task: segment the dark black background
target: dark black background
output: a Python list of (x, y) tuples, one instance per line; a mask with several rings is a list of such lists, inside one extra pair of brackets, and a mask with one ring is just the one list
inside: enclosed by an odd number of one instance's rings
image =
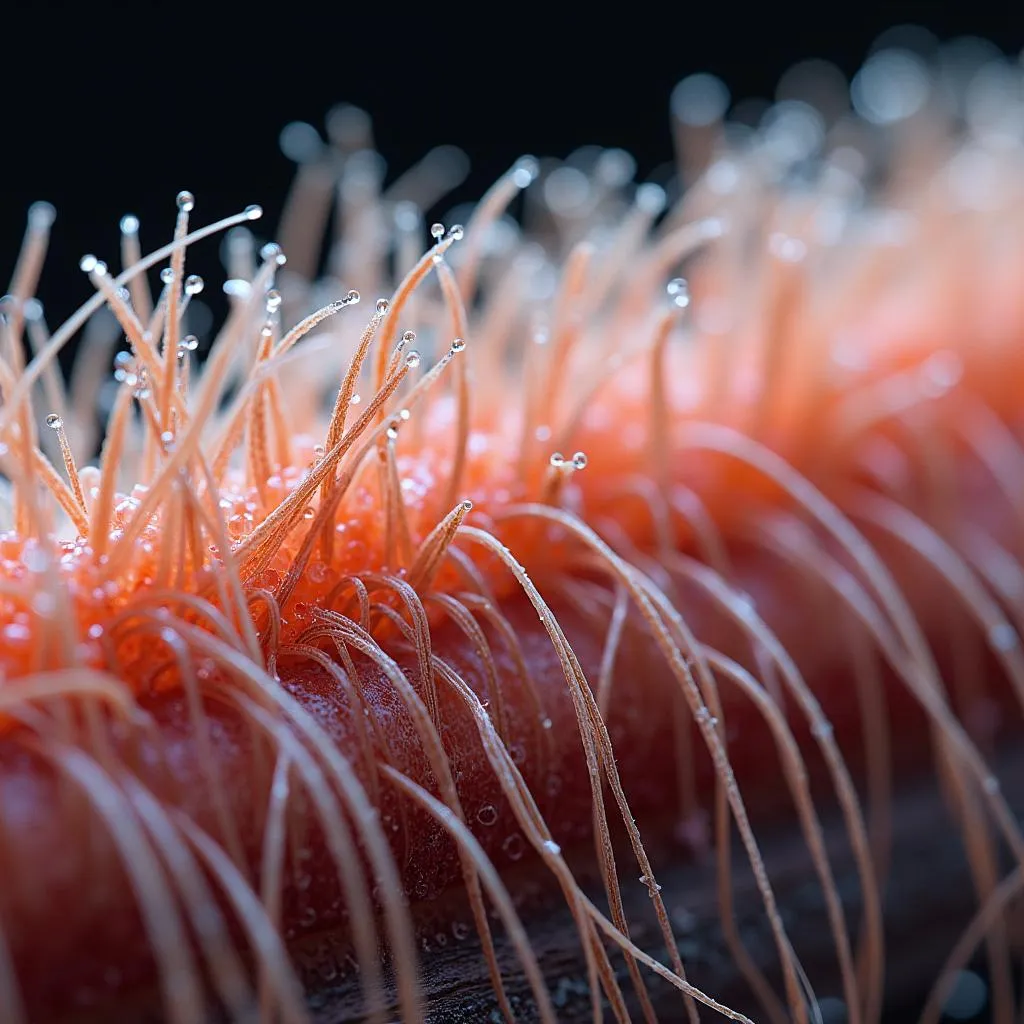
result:
[[(804, 5), (704, 3), (575, 5), (488, 2), (459, 15), (456, 5), (433, 1), (411, 16), (386, 3), (327, 3), (319, 16), (303, 4), (34, 4), (5, 12), (2, 23), (3, 151), (0, 157), (0, 281), (9, 277), (29, 202), (45, 198), (57, 206), (58, 219), (40, 293), (52, 327), (90, 294), (76, 261), (87, 251), (116, 263), (119, 216), (130, 210), (142, 218), (144, 248), (167, 241), (173, 226), (175, 194), (187, 188), (197, 196), (196, 223), (205, 223), (257, 201), (268, 211), (260, 230), (271, 233), (293, 168), (276, 147), (279, 128), (294, 118), (321, 124), (325, 110), (342, 99), (366, 107), (375, 117), (377, 142), (395, 175), (438, 142), (456, 143), (469, 153), (474, 171), (456, 199), (474, 198), (523, 152), (560, 156), (585, 143), (625, 146), (637, 157), (641, 175), (671, 157), (667, 110), (670, 89), (681, 77), (698, 70), (714, 71), (728, 82), (735, 97), (770, 96), (780, 73), (799, 59), (825, 56), (851, 75), (880, 31), (902, 23), (924, 24), (943, 39), (966, 33), (986, 36), (1013, 53), (1024, 45), (1024, 16), (1015, 0), (949, 4), (869, 2)], [(190, 254), (190, 267), (219, 283), (216, 242)], [(216, 303), (216, 286), (203, 297)]]

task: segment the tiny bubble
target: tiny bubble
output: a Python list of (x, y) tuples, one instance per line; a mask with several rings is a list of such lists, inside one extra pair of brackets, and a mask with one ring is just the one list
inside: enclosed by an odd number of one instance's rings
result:
[(194, 209), (195, 201), (194, 195), (188, 191), (180, 191), (175, 199), (179, 210), (183, 212), (190, 212)]
[(477, 813), (477, 819), (481, 825), (488, 827), (493, 826), (496, 822), (498, 818), (498, 811), (490, 804), (482, 806)]
[(524, 850), (524, 842), (521, 836), (517, 832), (507, 836), (502, 845), (503, 850), (510, 860), (516, 861), (522, 858)]

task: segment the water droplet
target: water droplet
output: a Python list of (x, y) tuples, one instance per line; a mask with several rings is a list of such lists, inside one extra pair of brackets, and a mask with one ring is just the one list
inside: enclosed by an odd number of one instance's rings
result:
[(435, 240), (439, 241), (444, 237), (445, 231), (444, 225), (438, 222), (431, 224), (430, 233)]
[(800, 239), (781, 232), (773, 232), (769, 238), (769, 251), (785, 263), (798, 263), (806, 257), (808, 249), (806, 243)]
[(193, 274), (186, 277), (184, 285), (184, 291), (186, 295), (192, 296), (200, 294), (204, 290), (205, 286), (204, 279), (199, 275)]
[(325, 446), (322, 444), (317, 444), (313, 446), (313, 453), (315, 457), (319, 459), (323, 457), (325, 453)]
[(477, 813), (477, 819), (480, 824), (486, 827), (493, 826), (498, 819), (498, 812), (494, 806), (488, 804), (480, 808)]
[(350, 401), (350, 405), (354, 406), (360, 404), (361, 400), (361, 396), (357, 393), (354, 393), (351, 397)]
[(1009, 623), (1003, 622), (992, 626), (988, 634), (989, 642), (996, 650), (1004, 652), (1014, 649), (1019, 644), (1019, 638), (1017, 633)]
[(189, 352), (193, 352), (197, 350), (199, 346), (198, 338), (194, 335), (188, 335), (180, 342), (180, 348)]
[(930, 78), (924, 62), (915, 54), (903, 49), (885, 49), (870, 56), (852, 80), (850, 92), (854, 108), (864, 119), (875, 124), (888, 124), (910, 117), (924, 105), (931, 87)]
[(662, 890), (662, 886), (654, 881), (654, 879), (645, 875), (639, 876), (639, 881), (647, 887), (649, 896), (653, 899), (655, 895)]
[(347, 292), (343, 300), (347, 305), (356, 304), (360, 301), (360, 293), (356, 290), (352, 289)]
[(516, 163), (513, 168), (513, 181), (518, 188), (523, 189), (529, 186), (537, 177), (539, 173), (539, 162), (533, 155), (523, 155)]
[(461, 507), (464, 512), (467, 513), (473, 509), (473, 502), (468, 499), (464, 499), (461, 503)]
[(397, 441), (399, 435), (398, 426), (398, 420), (392, 420), (389, 424), (386, 430), (386, 436), (389, 441)]
[(453, 937), (458, 941), (464, 941), (469, 935), (471, 930), (469, 926), (463, 922), (453, 922), (451, 929)]
[(47, 414), (45, 421), (47, 426), (54, 430), (60, 430), (63, 426), (63, 419), (56, 413)]
[(564, 456), (560, 452), (555, 452), (550, 456), (549, 463), (554, 468), (560, 468), (564, 466), (565, 462)]
[(313, 519), (315, 516), (315, 511), (313, 507), (307, 506), (304, 510), (302, 514), (304, 519), (309, 520)]
[(975, 972), (968, 970), (961, 970), (956, 973), (952, 990), (942, 1010), (944, 1016), (956, 1021), (968, 1021), (977, 1017), (984, 1008), (988, 1000), (988, 989), (984, 980)]
[(403, 408), (398, 412), (399, 419), (405, 422), (411, 418), (411, 414), (409, 409)]
[(275, 289), (272, 289), (267, 292), (266, 299), (266, 308), (269, 313), (273, 313), (280, 309), (282, 302), (282, 298), (280, 292)]
[(454, 224), (448, 229), (447, 236), (455, 241), (461, 240), (464, 236), (464, 227), (460, 224)]
[(542, 843), (544, 849), (549, 853), (555, 855), (560, 854), (561, 850), (560, 846), (552, 840), (547, 840)]
[(712, 125), (723, 117), (729, 105), (731, 97), (728, 88), (720, 79), (713, 75), (705, 73), (696, 73), (685, 78), (676, 85), (671, 95), (671, 109), (676, 118), (684, 124), (695, 127)]
[(416, 339), (416, 335), (414, 331), (408, 330), (403, 333), (402, 338), (402, 343), (413, 343)]
[(388, 311), (390, 304), (386, 298), (379, 298), (376, 302), (376, 312), (379, 314), (384, 314)]
[(405, 364), (411, 368), (417, 368), (420, 364), (421, 358), (419, 352), (415, 350), (411, 350), (405, 357)]
[(183, 212), (190, 212), (194, 209), (195, 203), (194, 195), (188, 191), (180, 191), (176, 197), (176, 201), (178, 209)]
[(132, 214), (125, 214), (120, 220), (119, 226), (122, 234), (129, 235), (134, 235), (138, 233), (140, 225), (138, 217)]
[(638, 209), (652, 216), (656, 216), (664, 210), (667, 200), (665, 189), (652, 181), (641, 185), (637, 188), (635, 200)]
[(679, 308), (686, 308), (690, 303), (690, 295), (687, 281), (683, 278), (675, 278), (668, 283), (667, 288), (667, 293), (673, 304)]
[(169, 285), (173, 283), (174, 279), (174, 270), (170, 267), (166, 267), (161, 270), (159, 275), (161, 282), (165, 285)]
[(257, 204), (250, 204), (242, 211), (247, 220), (254, 221), (261, 218), (263, 214), (263, 210), (261, 206)]
[(87, 254), (80, 259), (79, 266), (82, 271), (88, 274), (93, 272), (98, 262), (96, 257), (91, 254)]
[(245, 298), (249, 295), (251, 288), (250, 282), (240, 279), (228, 279), (223, 283), (222, 288), (223, 292), (230, 297), (239, 298)]
[(542, 728), (546, 730), (550, 730), (553, 726), (553, 720), (549, 717), (544, 717), (541, 721)]
[(577, 451), (572, 457), (572, 464), (576, 470), (580, 470), (585, 469), (588, 463), (588, 459), (585, 453), (581, 451)]
[(460, 352), (464, 350), (466, 346), (466, 342), (463, 338), (457, 337), (451, 341), (451, 352)]

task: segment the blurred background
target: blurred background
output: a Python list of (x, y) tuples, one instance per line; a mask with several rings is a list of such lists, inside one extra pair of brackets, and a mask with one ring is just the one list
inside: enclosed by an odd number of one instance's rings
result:
[[(144, 252), (170, 239), (176, 193), (185, 188), (196, 194), (195, 224), (206, 223), (256, 202), (268, 212), (257, 230), (270, 239), (295, 167), (279, 147), (279, 133), (286, 123), (302, 119), (322, 128), (326, 112), (341, 100), (362, 106), (374, 117), (375, 137), (391, 180), (438, 143), (457, 145), (470, 157), (465, 182), (431, 216), (442, 217), (455, 204), (476, 198), (523, 153), (563, 157), (584, 144), (623, 147), (635, 156), (640, 181), (672, 159), (668, 104), (673, 85), (692, 72), (710, 71), (728, 83), (734, 100), (772, 98), (783, 72), (805, 58), (826, 58), (848, 77), (854, 74), (882, 33), (899, 25), (921, 25), (938, 40), (980, 35), (1016, 58), (1024, 44), (1024, 17), (1016, 0), (946, 4), (873, 1), (856, 5), (761, 5), (754, 13), (739, 5), (579, 5), (562, 13), (552, 5), (479, 3), (465, 16), (442, 4), (427, 5), (412, 16), (385, 5), (329, 5), (330, 13), (314, 18), (304, 5), (150, 5), (54, 4), (10, 5), (3, 15), (4, 145), (0, 213), (0, 279), (9, 280), (29, 203), (42, 198), (55, 205), (58, 217), (40, 291), (51, 328), (59, 324), (91, 291), (76, 263), (86, 251), (117, 265), (119, 219), (126, 211), (140, 216)], [(218, 244), (212, 240), (190, 251), (189, 267), (209, 281), (203, 299), (218, 320), (223, 308)], [(928, 34), (895, 38), (928, 49)]]

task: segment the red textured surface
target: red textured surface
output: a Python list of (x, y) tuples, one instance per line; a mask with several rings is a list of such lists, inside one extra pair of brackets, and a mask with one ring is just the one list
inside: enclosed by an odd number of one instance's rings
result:
[[(82, 1009), (150, 981), (153, 967), (124, 875), (101, 829), (90, 829), (74, 795), (60, 804), (53, 780), (40, 763), (6, 742), (0, 750), (0, 804), (5, 822), (4, 875), (20, 882), (0, 889), (5, 927), (33, 1019), (46, 1019), (70, 1008)], [(509, 746), (558, 842), (568, 848), (588, 839), (592, 828), (591, 795), (574, 714), (558, 659), (534, 612), (523, 597), (507, 601), (502, 609), (517, 633), (552, 725), (544, 731), (502, 642), (490, 635), (509, 720)], [(641, 828), (678, 825), (670, 676), (649, 638), (629, 630), (619, 657), (609, 727), (625, 789)], [(836, 736), (852, 764), (859, 762), (860, 739), (855, 690), (834, 617), (808, 603), (801, 581), (747, 551), (740, 561), (746, 588), (790, 652), (794, 654), (836, 728)], [(474, 725), (461, 702), (439, 682), (443, 740), (468, 822), (497, 867), (529, 863), (530, 854), (481, 750)], [(404, 883), (422, 921), (437, 916), (436, 899), (459, 891), (461, 883), (455, 849), (444, 833), (424, 815), (385, 793), (380, 810)], [(286, 934), (290, 941), (315, 932), (346, 930), (337, 877), (311, 816), (300, 804), (295, 821), (305, 819), (309, 830), (286, 861)], [(254, 748), (251, 731), (223, 708), (214, 711), (213, 745), (250, 858), (255, 865), (272, 762)], [(786, 813), (788, 802), (771, 739), (748, 705), (722, 683), (727, 738), (741, 788), (756, 820)], [(153, 786), (163, 799), (187, 808), (214, 837), (218, 835), (207, 786), (197, 765), (195, 740), (181, 700), (165, 698), (154, 707), (173, 783)], [(379, 672), (367, 672), (360, 685), (373, 719), (375, 752), (414, 779), (434, 789), (425, 757), (406, 710)], [(342, 751), (350, 753), (360, 775), (351, 710), (326, 673), (314, 666), (284, 661), (282, 679)], [(926, 728), (908, 696), (889, 680), (890, 710), (899, 732), (897, 755), (906, 768), (925, 765)], [(692, 628), (703, 639), (750, 663), (744, 640), (691, 595), (681, 608)], [(457, 630), (444, 626), (434, 632), (434, 648), (486, 700), (486, 681), (479, 661)], [(603, 634), (564, 606), (554, 609), (590, 680), (597, 680)], [(934, 621), (945, 597), (904, 561), (901, 577), (923, 619)], [(824, 780), (805, 729), (790, 707), (790, 720), (806, 752), (819, 790)], [(709, 805), (712, 774), (707, 756), (697, 755), (698, 791)], [(619, 867), (628, 880), (633, 874), (623, 855)], [(680, 844), (679, 857), (692, 855)], [(458, 920), (472, 922), (467, 910)]]

